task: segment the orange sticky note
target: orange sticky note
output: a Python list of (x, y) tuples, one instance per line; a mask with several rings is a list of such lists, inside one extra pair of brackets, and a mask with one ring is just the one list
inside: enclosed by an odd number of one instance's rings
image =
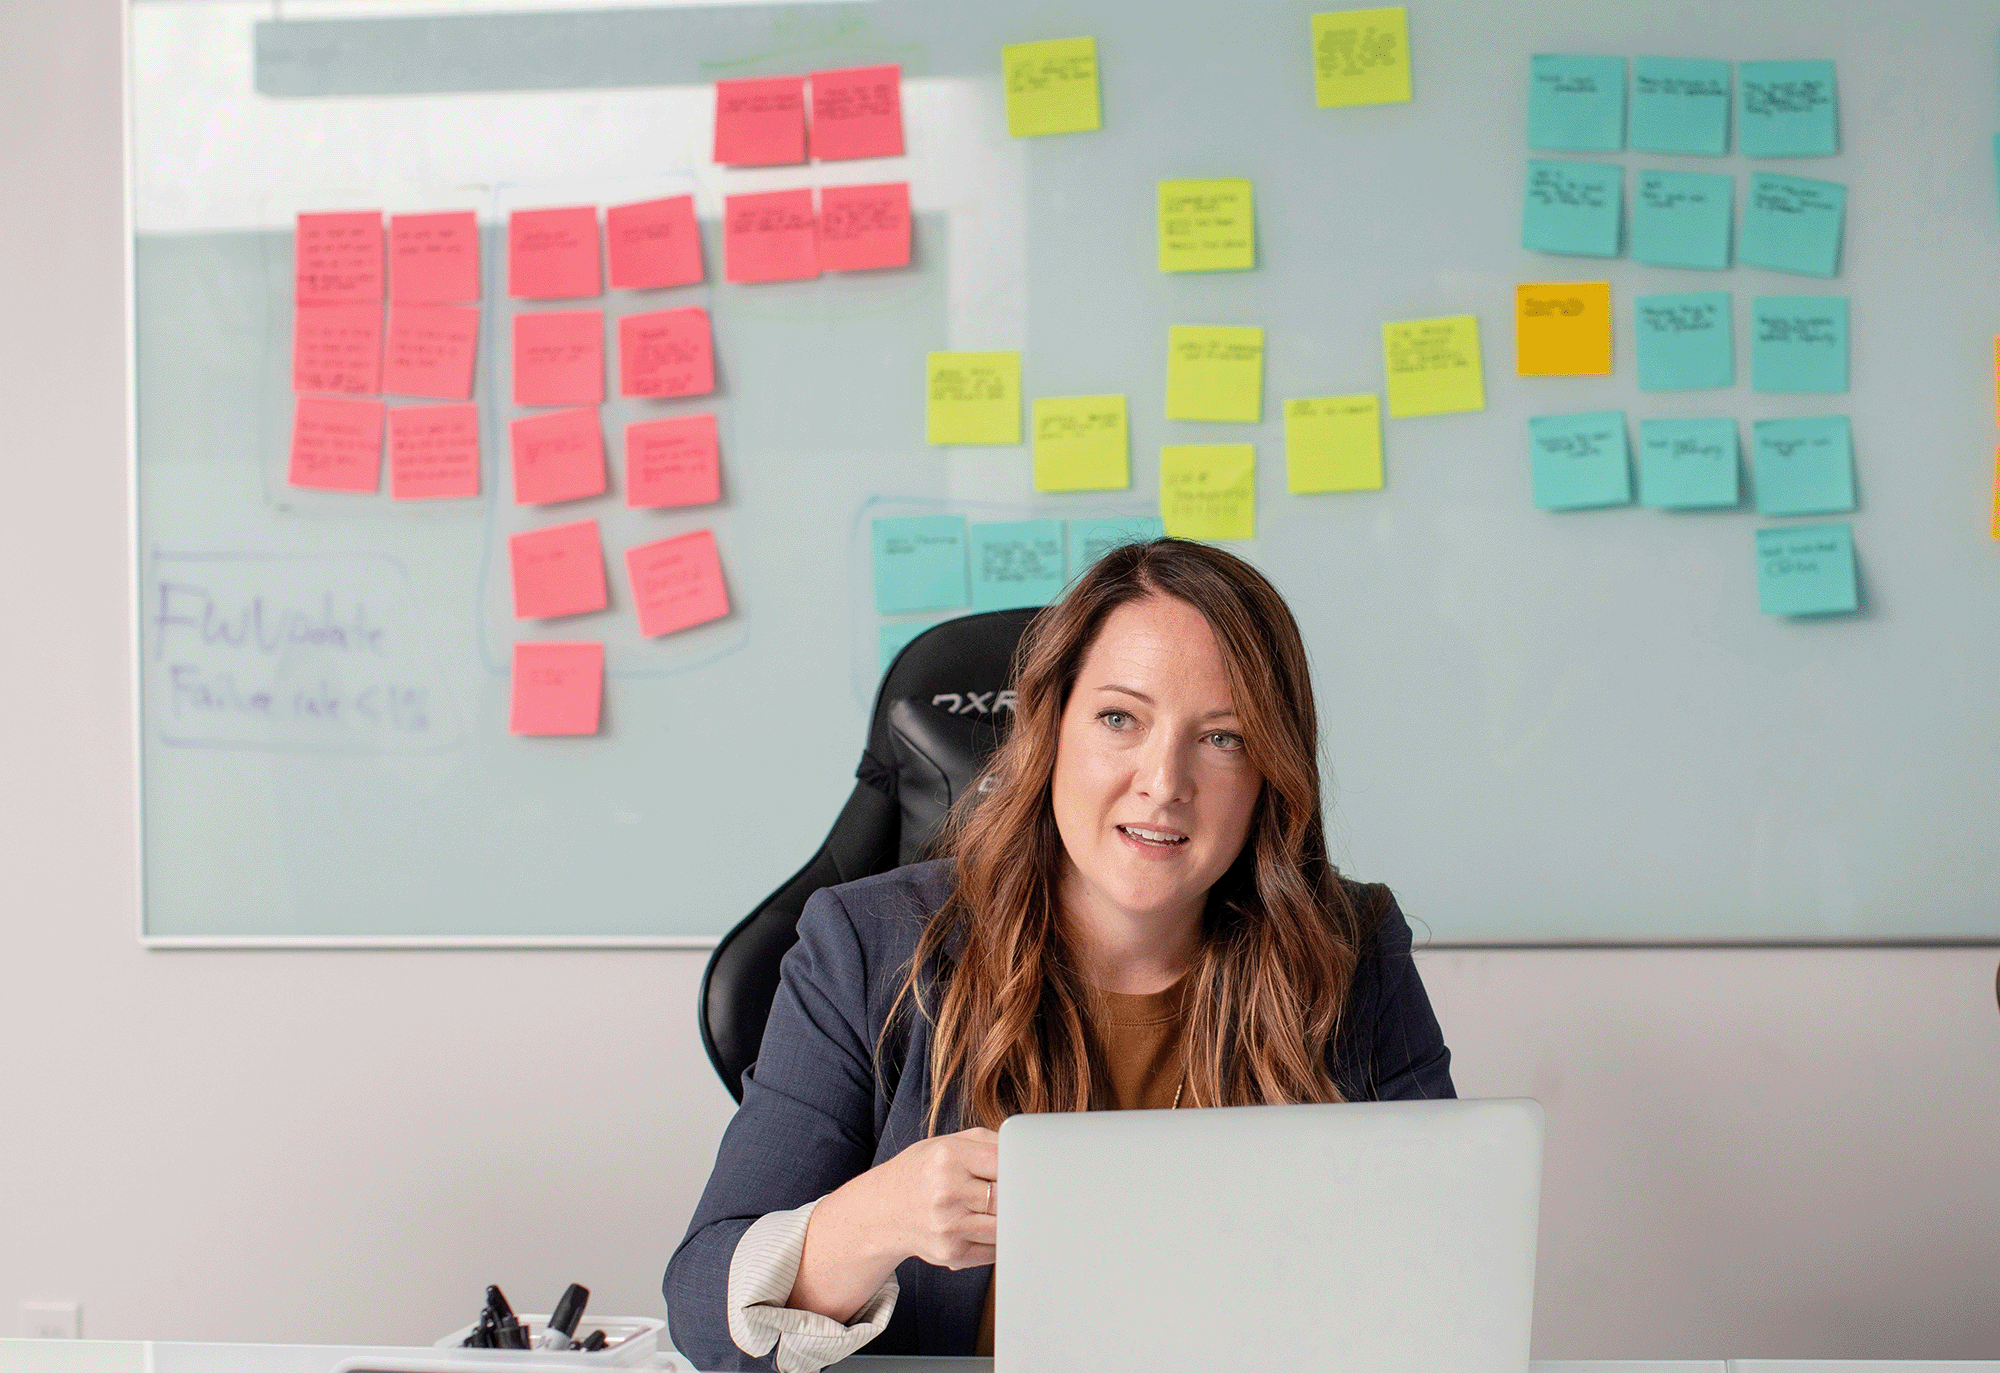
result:
[(373, 493), (378, 490), (385, 405), (382, 401), (300, 397), (295, 403), (287, 481), (293, 487), (334, 491)]
[(517, 419), (510, 423), (509, 434), (515, 504), (523, 505), (553, 503), (603, 494), (607, 485), (599, 414), (594, 407), (580, 407)]
[(706, 394), (714, 390), (712, 339), (709, 318), (705, 308), (686, 308), (621, 316), (619, 320), (620, 394), (624, 396), (676, 397)]
[(717, 548), (711, 531), (703, 530), (686, 535), (660, 540), (627, 550), (625, 557), (641, 634), (650, 637), (671, 632), (725, 616), (729, 609)]
[(1517, 374), (1523, 376), (1600, 376), (1612, 373), (1612, 327), (1610, 282), (1565, 282), (1517, 285), (1516, 338)]
[(905, 266), (909, 262), (911, 219), (909, 187), (907, 181), (874, 185), (821, 188), (818, 222), (818, 262), (822, 271), (859, 270)]
[(391, 304), (382, 389), (391, 394), (451, 400), (471, 399), (479, 313), (477, 306)]
[(716, 417), (712, 414), (696, 414), (628, 424), (625, 433), (625, 489), (629, 508), (680, 506), (713, 502), (719, 499), (719, 443)]
[(800, 76), (717, 81), (713, 159), (724, 166), (752, 166), (800, 163), (806, 160), (805, 78)]
[(516, 619), (550, 618), (602, 610), (607, 603), (606, 581), (597, 521), (590, 519), (517, 533), (508, 538)]
[(598, 404), (604, 398), (603, 311), (588, 310), (515, 314), (513, 321), (513, 401), (519, 406)]
[(390, 215), (389, 244), (391, 299), (398, 304), (415, 304), (478, 301), (481, 297), (479, 229), (476, 215), (470, 211)]
[(591, 298), (601, 293), (597, 216), (594, 206), (513, 211), (509, 216), (508, 295), (525, 299)]
[(391, 494), (394, 500), (409, 500), (476, 497), (481, 489), (478, 409), (475, 404), (457, 404), (394, 407), (388, 411)]
[(350, 303), (302, 304), (295, 309), (292, 389), (296, 392), (374, 394), (379, 388), (382, 347), (382, 310), (378, 301)]
[(295, 235), (295, 300), (299, 302), (333, 302), (382, 301), (384, 294), (384, 249), (381, 211), (298, 214)]
[(602, 697), (604, 649), (601, 641), (518, 642), (513, 646), (509, 733), (527, 736), (591, 735), (598, 732)]
[(813, 72), (811, 76), (812, 106), (811, 145), (814, 159), (837, 160), (903, 155), (904, 143), (900, 104), (900, 67), (890, 65)]
[(724, 237), (726, 281), (745, 283), (813, 278), (819, 274), (812, 190), (802, 189), (725, 197)]
[(703, 279), (702, 247), (691, 195), (684, 195), (607, 208), (606, 223), (610, 285), (617, 289), (648, 289), (695, 283)]

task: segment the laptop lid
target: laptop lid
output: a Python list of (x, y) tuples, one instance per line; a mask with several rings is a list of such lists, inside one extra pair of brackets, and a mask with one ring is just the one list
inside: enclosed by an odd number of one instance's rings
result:
[(1540, 1104), (1525, 1100), (1370, 1103), (1019, 1115), (1000, 1130), (995, 1331), (996, 1373), (1155, 1373), (1161, 1370), (1341, 1370), (1345, 1373), (1527, 1373), (1544, 1127)]

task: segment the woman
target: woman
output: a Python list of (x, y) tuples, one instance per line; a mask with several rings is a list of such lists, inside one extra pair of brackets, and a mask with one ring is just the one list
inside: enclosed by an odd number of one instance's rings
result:
[(1274, 587), (1244, 561), (1208, 546), (1166, 538), (1111, 551), (1030, 626), (1018, 654), (1014, 726), (947, 829), (945, 858), (818, 892), (806, 906), (743, 1100), (664, 1286), (676, 1346), (704, 1369), (763, 1368), (809, 1373), (850, 1354), (990, 1354), (999, 1125), (1013, 1113), (1452, 1096), (1447, 1051), (1410, 957), (1411, 934), (1388, 889), (1343, 880), (1325, 857), (1314, 701), (1298, 627)]

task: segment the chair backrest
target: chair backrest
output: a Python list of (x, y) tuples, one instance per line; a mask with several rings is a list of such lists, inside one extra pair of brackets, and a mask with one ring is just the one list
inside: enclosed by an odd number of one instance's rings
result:
[(945, 815), (999, 742), (1001, 728), (1012, 716), (1011, 669), (1014, 652), (1035, 610), (1019, 609), (970, 615), (935, 625), (911, 641), (888, 668), (878, 694), (854, 789), (815, 856), (723, 937), (709, 960), (698, 1001), (703, 1046), (731, 1094), (740, 1102), (742, 1073), (755, 1061), (779, 980), (779, 962), (796, 941), (796, 924), (808, 899), (823, 887), (848, 882), (929, 856)]

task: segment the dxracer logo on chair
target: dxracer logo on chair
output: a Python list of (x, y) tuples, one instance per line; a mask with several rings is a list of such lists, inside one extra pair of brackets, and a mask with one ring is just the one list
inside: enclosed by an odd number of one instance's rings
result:
[(990, 714), (1016, 709), (1016, 692), (1012, 690), (991, 690), (983, 692), (941, 693), (933, 696), (930, 704), (954, 715), (974, 713)]

